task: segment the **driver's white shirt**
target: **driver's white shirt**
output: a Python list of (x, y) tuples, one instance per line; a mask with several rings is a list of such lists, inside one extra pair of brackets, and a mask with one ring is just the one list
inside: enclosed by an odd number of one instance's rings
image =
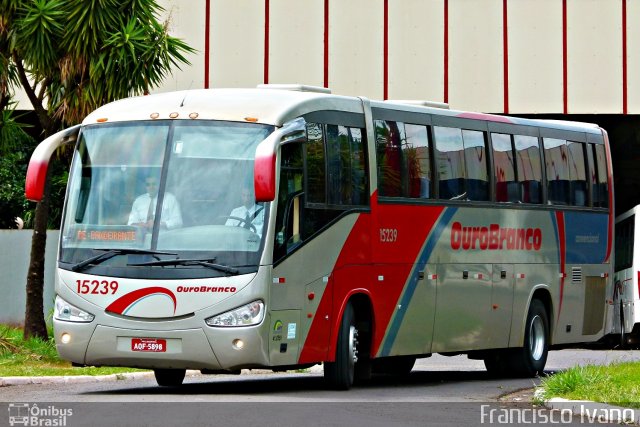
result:
[[(246, 208), (244, 205), (239, 207), (232, 210), (229, 216), (239, 218), (244, 220), (248, 214), (251, 219), (250, 223), (256, 228), (256, 232), (260, 237), (262, 234), (262, 230), (264, 222), (264, 208), (261, 206), (255, 204), (249, 208)], [(236, 226), (241, 227), (245, 226), (244, 221), (240, 221), (234, 218), (230, 218), (226, 221), (225, 225), (230, 226)], [(259, 210), (256, 216), (255, 212)]]

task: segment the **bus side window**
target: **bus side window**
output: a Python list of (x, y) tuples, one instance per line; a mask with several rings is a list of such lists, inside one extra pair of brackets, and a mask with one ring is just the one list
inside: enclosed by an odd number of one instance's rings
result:
[(568, 147), (569, 158), (570, 194), (571, 204), (575, 206), (587, 206), (588, 202), (587, 181), (584, 152), (584, 144), (577, 142), (568, 141), (567, 145)]
[(567, 148), (565, 140), (552, 138), (543, 138), (544, 143), (546, 171), (548, 191), (548, 203), (565, 205), (569, 204), (569, 183), (570, 185), (568, 158)]
[(435, 144), (437, 160), (437, 169), (439, 177), (439, 197), (442, 199), (464, 199), (466, 195), (464, 183), (465, 179), (465, 155), (461, 129), (435, 126), (433, 128), (435, 139)]
[(615, 272), (620, 271), (632, 267), (633, 263), (634, 233), (635, 215), (630, 216), (632, 217), (627, 218), (616, 224), (615, 229)]
[(521, 200), (518, 183), (516, 179), (513, 154), (513, 149), (511, 139), (511, 135), (492, 133), (491, 137), (493, 152), (494, 169), (495, 179), (495, 193), (497, 202), (517, 202)]
[[(299, 197), (301, 196), (303, 187), (303, 154), (302, 144), (297, 143), (282, 145), (281, 150), (280, 182), (278, 194), (278, 203), (276, 217), (276, 227), (273, 259), (276, 261), (283, 257), (299, 243), (300, 218), (299, 203)], [(298, 205), (297, 216), (295, 210)], [(293, 223), (297, 219), (299, 223)], [(294, 231), (298, 236), (294, 237)]]
[(595, 144), (594, 143), (597, 173), (597, 201), (594, 201), (593, 207), (609, 207), (609, 200), (608, 179), (606, 155), (604, 145), (600, 144)]
[(484, 133), (479, 131), (463, 130), (462, 133), (464, 146), (464, 150), (466, 170), (466, 181), (465, 185), (468, 200), (484, 201), (489, 200), (489, 180), (487, 166), (486, 146)]
[(403, 177), (402, 145), (406, 138), (404, 128), (404, 124), (392, 121), (375, 120), (376, 143), (378, 186), (379, 195), (390, 197), (402, 197), (404, 193), (403, 188), (402, 175)]
[(432, 194), (431, 161), (430, 147), (427, 126), (421, 125), (405, 124), (406, 138), (406, 143), (402, 150), (404, 159), (406, 159), (408, 177), (408, 197), (415, 198), (430, 198)]
[(516, 155), (517, 176), (521, 187), (522, 202), (538, 204), (542, 202), (542, 164), (538, 138), (531, 136), (514, 135), (514, 143)]

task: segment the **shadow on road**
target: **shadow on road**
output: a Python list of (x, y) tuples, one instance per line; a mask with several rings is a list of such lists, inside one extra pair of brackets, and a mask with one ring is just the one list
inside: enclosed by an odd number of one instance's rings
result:
[[(336, 393), (327, 386), (321, 374), (285, 374), (261, 375), (257, 377), (253, 375), (233, 376), (203, 376), (187, 377), (184, 384), (179, 387), (157, 387), (154, 380), (144, 380), (144, 384), (137, 385), (127, 381), (122, 383), (122, 388), (103, 391), (94, 391), (85, 393), (85, 395), (138, 395), (142, 394), (157, 395), (168, 395), (172, 394), (189, 395), (226, 395), (265, 394), (274, 395), (284, 393), (288, 394), (300, 392), (317, 392)], [(503, 383), (512, 379), (498, 379), (491, 377), (486, 371), (413, 371), (407, 376), (402, 377), (384, 376), (375, 376), (368, 381), (358, 384), (353, 388), (370, 391), (377, 388), (388, 389), (395, 387), (412, 388), (432, 387), (465, 382), (490, 382)]]

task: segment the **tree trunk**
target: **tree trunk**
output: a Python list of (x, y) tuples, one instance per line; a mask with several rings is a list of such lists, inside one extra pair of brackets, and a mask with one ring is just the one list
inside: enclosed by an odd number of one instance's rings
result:
[(44, 307), (43, 302), (45, 258), (46, 237), (49, 208), (49, 199), (50, 191), (49, 174), (48, 172), (42, 200), (36, 205), (31, 251), (31, 256), (27, 278), (26, 291), (26, 305), (24, 335), (25, 339), (37, 337), (47, 340), (48, 336), (44, 313)]

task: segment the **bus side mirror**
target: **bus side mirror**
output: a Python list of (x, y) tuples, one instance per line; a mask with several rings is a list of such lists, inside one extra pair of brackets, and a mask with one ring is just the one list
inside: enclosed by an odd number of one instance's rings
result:
[(38, 202), (42, 200), (46, 181), (48, 168), (50, 159), (56, 149), (63, 145), (75, 142), (81, 125), (77, 125), (55, 134), (47, 138), (38, 145), (31, 156), (27, 172), (25, 184), (25, 197), (29, 200)]
[(276, 153), (272, 151), (258, 154), (260, 150), (260, 145), (256, 151), (256, 160), (253, 169), (253, 187), (256, 197), (256, 202), (270, 202), (276, 198)]

